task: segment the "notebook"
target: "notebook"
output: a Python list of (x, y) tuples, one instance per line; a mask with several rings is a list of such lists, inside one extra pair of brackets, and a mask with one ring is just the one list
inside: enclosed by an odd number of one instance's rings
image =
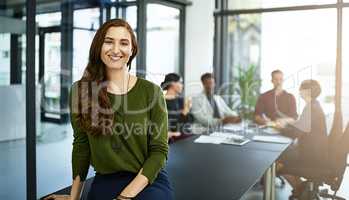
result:
[(276, 136), (255, 136), (251, 139), (254, 141), (262, 142), (273, 143), (287, 144), (292, 142), (293, 141), (289, 138)]
[(219, 132), (215, 132), (209, 135), (202, 135), (193, 142), (198, 143), (202, 143), (221, 144), (226, 144), (237, 145), (241, 146), (249, 142), (250, 141), (249, 139), (242, 137), (244, 136), (228, 133)]

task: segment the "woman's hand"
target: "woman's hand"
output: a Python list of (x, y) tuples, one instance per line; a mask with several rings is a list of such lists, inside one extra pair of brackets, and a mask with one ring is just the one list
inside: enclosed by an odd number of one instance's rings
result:
[(187, 115), (189, 113), (190, 109), (192, 106), (192, 99), (190, 98), (186, 98), (184, 102), (184, 105), (182, 113), (183, 115)]
[(168, 133), (168, 138), (174, 137), (178, 137), (181, 136), (181, 133), (177, 131), (178, 132), (174, 132), (170, 131)]
[(277, 129), (281, 129), (286, 127), (286, 126), (295, 122), (295, 120), (291, 118), (279, 118), (281, 119), (277, 119), (275, 122), (275, 128)]
[(275, 121), (275, 126), (274, 128), (278, 130), (285, 128), (291, 121), (287, 120), (289, 119), (282, 118)]
[(71, 196), (69, 195), (56, 195), (54, 194), (49, 196), (45, 198), (43, 199), (45, 200), (72, 200)]
[(275, 130), (280, 130), (284, 128), (285, 126), (285, 125), (277, 121), (276, 123), (275, 121), (273, 128), (277, 129)]

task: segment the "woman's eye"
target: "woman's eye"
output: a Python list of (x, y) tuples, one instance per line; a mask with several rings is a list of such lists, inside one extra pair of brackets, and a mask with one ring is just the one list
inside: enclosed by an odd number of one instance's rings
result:
[(120, 43), (124, 46), (127, 46), (129, 44), (126, 42)]
[(111, 42), (113, 41), (104, 41), (104, 43), (109, 44), (113, 43)]

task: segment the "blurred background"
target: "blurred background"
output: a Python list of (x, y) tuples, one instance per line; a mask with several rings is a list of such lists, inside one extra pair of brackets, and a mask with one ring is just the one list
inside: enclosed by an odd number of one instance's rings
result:
[[(258, 92), (263, 93), (272, 87), (270, 73), (277, 68), (284, 72), (285, 80), (284, 88), (298, 97), (298, 85), (305, 79), (316, 79), (320, 81), (323, 90), (320, 99), (326, 114), (329, 128), (331, 127), (334, 110), (336, 79), (342, 76), (340, 84), (342, 93), (341, 100), (344, 125), (349, 122), (349, 85), (349, 81), (346, 77), (349, 73), (349, 13), (349, 0), (189, 0), (36, 0), (1, 0), (0, 5), (0, 178), (0, 199), (14, 200), (25, 199), (29, 196), (41, 197), (63, 188), (71, 184), (71, 167), (72, 131), (70, 125), (67, 106), (69, 90), (72, 83), (80, 79), (87, 63), (90, 44), (96, 31), (102, 23), (109, 19), (122, 18), (128, 21), (136, 34), (140, 51), (132, 65), (131, 73), (160, 84), (167, 73), (175, 72), (184, 77), (184, 90), (186, 96), (192, 96), (202, 92), (200, 77), (204, 72), (214, 72), (216, 79), (218, 91), (233, 108), (239, 96), (232, 90), (239, 75), (238, 71), (255, 67), (255, 75), (261, 82)], [(303, 111), (302, 101), (297, 97), (298, 112)], [(341, 70), (341, 74), (336, 74), (336, 64)], [(342, 194), (349, 196), (349, 191), (341, 190)], [(28, 187), (28, 183), (36, 183), (35, 187)], [(89, 177), (93, 176), (93, 170), (90, 169)], [(35, 174), (30, 167), (36, 166)], [(338, 30), (343, 35), (338, 39)], [(346, 183), (348, 188), (349, 179), (348, 174)], [(338, 27), (338, 19), (343, 21)], [(335, 61), (339, 55), (341, 62)], [(31, 113), (36, 115), (27, 115), (26, 110)], [(343, 45), (339, 50), (337, 43)]]

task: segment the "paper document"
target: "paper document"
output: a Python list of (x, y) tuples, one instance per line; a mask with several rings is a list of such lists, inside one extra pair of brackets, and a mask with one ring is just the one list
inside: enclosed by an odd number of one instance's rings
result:
[(238, 132), (243, 130), (243, 128), (241, 124), (241, 123), (237, 124), (231, 124), (225, 125), (224, 124), (223, 129), (235, 132)]
[(208, 136), (206, 135), (202, 135), (193, 142), (198, 143), (202, 143), (221, 144), (227, 144), (238, 145), (240, 146), (245, 144), (250, 141), (250, 140), (239, 135), (228, 133), (219, 132), (215, 132)]
[(278, 134), (281, 133), (277, 130), (273, 128), (268, 127), (268, 128), (261, 129), (263, 133), (270, 134), (275, 134), (273, 135)]
[(228, 144), (241, 146), (249, 142), (250, 140), (246, 138), (225, 138), (222, 142), (222, 144)]
[(243, 136), (239, 135), (230, 133), (218, 132), (213, 132), (210, 136), (216, 137), (220, 137), (225, 139), (220, 143), (227, 144), (238, 145), (240, 146), (245, 144), (251, 140), (248, 139)]
[(273, 143), (287, 144), (292, 142), (292, 140), (288, 138), (284, 137), (272, 136), (255, 136), (251, 139), (254, 141), (262, 142)]
[(237, 139), (241, 139), (245, 138), (241, 135), (239, 135), (231, 133), (217, 132), (212, 132), (214, 133), (210, 134), (210, 136), (219, 137), (232, 138)]
[(197, 138), (194, 142), (197, 143), (205, 143), (218, 144), (222, 143), (225, 138), (223, 137), (218, 137), (203, 135), (201, 135), (201, 136)]

